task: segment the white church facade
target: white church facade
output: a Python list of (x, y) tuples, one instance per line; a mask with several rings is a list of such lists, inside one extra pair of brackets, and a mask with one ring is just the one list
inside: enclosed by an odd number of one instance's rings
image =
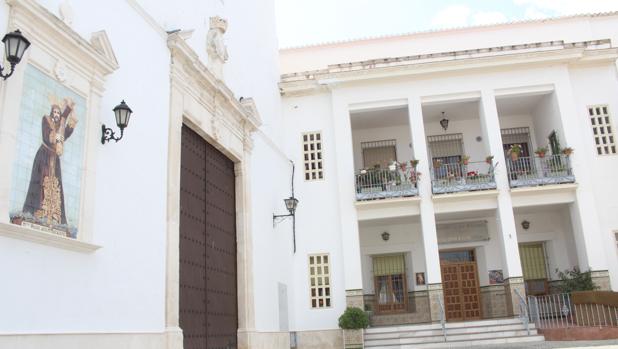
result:
[(223, 0), (166, 2), (116, 0), (100, 3), (60, 0), (7, 0), (0, 3), (0, 24), (9, 34), (18, 29), (29, 44), (11, 76), (0, 83), (0, 271), (0, 348), (342, 348), (345, 340), (337, 320), (347, 307), (359, 307), (369, 315), (371, 328), (516, 318), (525, 297), (558, 292), (561, 271), (587, 270), (600, 290), (618, 290), (616, 152), (614, 121), (618, 108), (618, 13), (609, 13), (402, 35), (278, 50), (273, 1), (237, 3)]

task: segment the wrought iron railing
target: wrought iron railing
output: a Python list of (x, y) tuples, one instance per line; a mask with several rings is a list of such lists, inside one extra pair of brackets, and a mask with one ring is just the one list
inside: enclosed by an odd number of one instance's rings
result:
[(529, 317), (528, 306), (525, 299), (524, 298), (517, 289), (514, 289), (515, 294), (517, 295), (519, 307), (519, 318), (522, 322), (527, 332), (527, 335), (530, 335)]
[(618, 307), (600, 304), (575, 304), (572, 300), (570, 294), (564, 293), (542, 296), (528, 296), (529, 314), (530, 321), (534, 322), (537, 328), (543, 329), (554, 328), (589, 327), (618, 327)]
[(495, 189), (496, 187), (494, 173), (494, 166), (488, 162), (484, 162), (448, 163), (443, 164), (434, 162), (432, 172), (432, 189), (434, 194), (439, 194), (468, 191)]
[(420, 173), (412, 166), (408, 162), (404, 163), (398, 163), (384, 169), (380, 168), (361, 170), (355, 175), (356, 189), (356, 196), (357, 200), (370, 200), (390, 198), (415, 196), (418, 195), (417, 181)]
[(575, 181), (570, 162), (570, 158), (564, 155), (548, 155), (541, 157), (537, 156), (531, 157), (507, 158), (507, 167), (510, 184), (511, 187), (519, 187), (566, 183), (571, 183)]

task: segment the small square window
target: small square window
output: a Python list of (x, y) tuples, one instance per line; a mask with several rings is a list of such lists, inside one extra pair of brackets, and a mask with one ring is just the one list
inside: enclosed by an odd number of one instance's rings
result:
[(606, 106), (590, 106), (588, 109), (590, 119), (593, 132), (595, 146), (598, 155), (609, 155), (616, 154), (616, 148), (613, 133), (613, 128), (611, 122), (611, 118), (609, 114), (609, 108)]
[(331, 296), (329, 267), (328, 263), (329, 259), (327, 254), (320, 255), (315, 255), (309, 256), (310, 288), (311, 308), (325, 308), (331, 306)]
[(321, 132), (309, 132), (302, 135), (303, 143), (303, 153), (305, 176), (305, 181), (319, 180), (324, 178), (323, 171), (323, 164), (321, 136)]

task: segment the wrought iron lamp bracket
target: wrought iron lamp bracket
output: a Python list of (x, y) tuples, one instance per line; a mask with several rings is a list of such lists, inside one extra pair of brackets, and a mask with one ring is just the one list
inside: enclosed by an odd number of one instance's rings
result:
[(124, 129), (120, 127), (120, 136), (116, 137), (115, 133), (111, 128), (107, 128), (103, 123), (101, 130), (102, 128), (102, 132), (101, 143), (104, 144), (112, 140), (113, 140), (117, 143), (123, 137), (123, 133)]
[(14, 73), (15, 69), (16, 63), (10, 63), (10, 66), (11, 68), (8, 74), (6, 74), (4, 73), (5, 67), (0, 66), (0, 77), (1, 77), (5, 80), (6, 80)]

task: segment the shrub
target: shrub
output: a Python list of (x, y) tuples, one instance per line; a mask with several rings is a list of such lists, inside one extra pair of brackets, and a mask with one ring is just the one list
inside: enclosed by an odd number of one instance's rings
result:
[(562, 271), (556, 270), (558, 276), (561, 280), (558, 286), (561, 292), (566, 293), (570, 293), (578, 291), (590, 291), (594, 290), (598, 288), (594, 283), (591, 276), (591, 271), (581, 272), (578, 267), (574, 267), (572, 270), (568, 270)]
[(339, 327), (342, 329), (363, 329), (369, 327), (369, 320), (368, 316), (362, 309), (355, 307), (348, 307), (344, 312), (339, 318)]

